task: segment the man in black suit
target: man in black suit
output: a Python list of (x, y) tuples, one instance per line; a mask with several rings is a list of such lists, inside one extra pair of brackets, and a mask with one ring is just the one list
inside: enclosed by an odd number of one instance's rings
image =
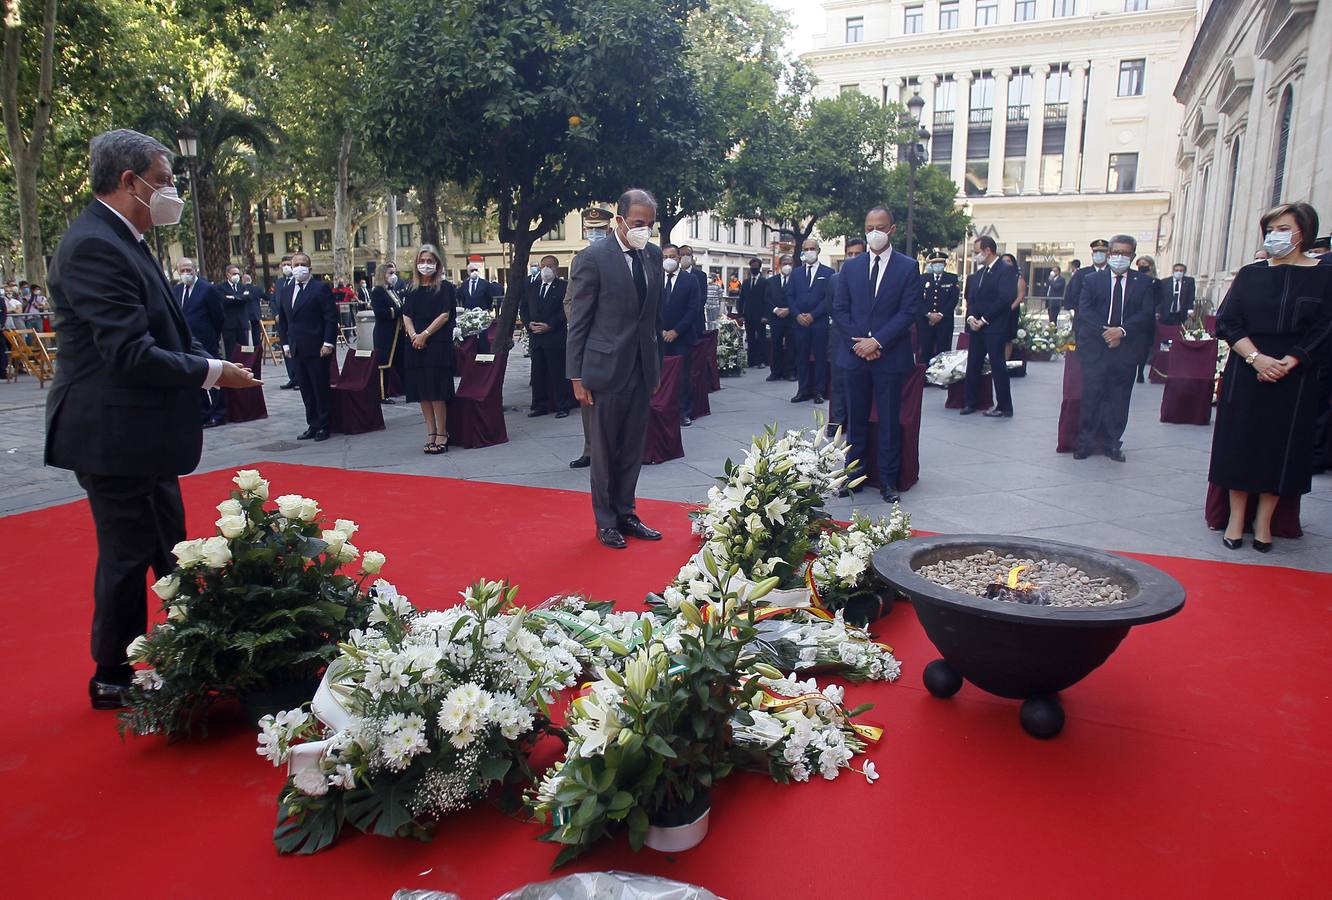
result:
[(767, 353), (767, 337), (765, 329), (768, 316), (766, 280), (761, 274), (762, 262), (756, 257), (749, 260), (749, 274), (741, 284), (738, 301), (738, 309), (746, 332), (747, 354), (747, 364), (749, 368), (759, 368), (766, 365)]
[(635, 493), (645, 447), (651, 396), (660, 382), (662, 321), (659, 308), (663, 287), (661, 251), (649, 242), (658, 204), (650, 193), (632, 188), (619, 197), (613, 233), (579, 252), (572, 263), (569, 290), (569, 325), (566, 372), (580, 406), (591, 407), (591, 494), (598, 540), (608, 548), (625, 549), (625, 536), (660, 541), (661, 534), (645, 525), (636, 514)]
[(682, 373), (679, 389), (680, 423), (682, 427), (692, 426), (692, 382), (691, 378), (692, 350), (699, 336), (696, 330), (699, 312), (703, 303), (697, 278), (680, 269), (678, 248), (670, 243), (661, 247), (664, 284), (661, 302), (662, 340), (664, 356), (681, 356)]
[(1196, 294), (1196, 283), (1193, 277), (1187, 276), (1187, 267), (1182, 263), (1174, 263), (1170, 279), (1161, 279), (1157, 284), (1158, 295), (1155, 300), (1160, 322), (1166, 325), (1181, 325), (1187, 320), (1194, 306)]
[(370, 307), (375, 317), (373, 336), (374, 349), (380, 372), (381, 402), (391, 406), (396, 402), (387, 392), (386, 373), (390, 371), (397, 373), (399, 387), (405, 386), (406, 339), (403, 330), (401, 311), (404, 300), (404, 288), (398, 277), (395, 263), (387, 262), (381, 269), (383, 281), (370, 292)]
[(695, 317), (695, 330), (697, 335), (701, 335), (706, 329), (706, 324), (704, 307), (709, 293), (709, 284), (707, 275), (701, 266), (696, 265), (696, 259), (693, 248), (689, 245), (679, 245), (679, 259), (681, 272), (693, 276), (698, 283), (699, 287), (700, 304)]
[(988, 417), (1013, 417), (1013, 407), (1004, 351), (1009, 325), (1009, 317), (1016, 313), (1011, 307), (1017, 295), (1017, 269), (997, 257), (997, 245), (991, 236), (985, 235), (975, 238), (972, 257), (977, 269), (966, 281), (966, 325), (970, 334), (966, 373), (964, 406), (960, 415), (968, 415), (977, 412), (985, 358), (989, 359), (996, 402), (996, 407), (983, 413)]
[[(292, 282), (292, 272), (291, 255), (287, 254), (281, 258), (280, 267), (281, 276), (276, 279), (274, 290), (270, 302), (270, 313), (276, 320), (278, 313), (278, 298), (282, 295), (284, 290)], [(296, 385), (296, 378), (294, 364), (292, 358), (284, 356), (284, 364), (287, 374), (287, 381), (278, 387), (284, 390), (294, 389)]]
[(786, 303), (786, 286), (791, 276), (793, 258), (789, 253), (779, 257), (779, 271), (769, 278), (767, 284), (767, 314), (770, 330), (770, 348), (771, 354), (770, 373), (766, 381), (796, 380), (794, 364), (795, 357), (792, 330), (794, 320)]
[(959, 302), (960, 288), (957, 275), (946, 271), (947, 251), (935, 250), (929, 256), (926, 273), (923, 278), (921, 307), (923, 314), (917, 324), (920, 349), (919, 361), (927, 364), (934, 356), (952, 349), (955, 310)]
[(217, 287), (222, 298), (224, 314), (223, 339), (223, 347), (225, 358), (230, 358), (240, 346), (250, 344), (253, 332), (251, 322), (251, 307), (258, 308), (258, 290), (252, 285), (246, 285), (242, 282), (240, 266), (233, 264), (226, 267), (227, 282)]
[(460, 298), (460, 304), (461, 308), (491, 309), (493, 305), (491, 284), (483, 277), (480, 263), (476, 261), (468, 262), (467, 277), (459, 284)]
[(1037, 295), (1045, 297), (1047, 314), (1051, 323), (1056, 323), (1061, 308), (1067, 285), (1058, 266), (1052, 268), (1044, 284), (1038, 288)]
[(247, 317), (250, 329), (250, 344), (257, 348), (262, 347), (262, 301), (268, 299), (262, 288), (254, 284), (252, 277), (249, 273), (242, 273), (242, 283), (253, 290), (247, 308)]
[[(224, 316), (222, 300), (214, 285), (197, 275), (194, 260), (183, 256), (176, 265), (178, 283), (173, 286), (174, 297), (184, 314), (192, 336), (210, 357), (223, 358), (219, 348)], [(226, 423), (226, 408), (220, 389), (215, 388), (201, 392), (201, 419), (203, 427), (208, 428)]]
[(1111, 240), (1107, 261), (1108, 277), (1088, 279), (1075, 320), (1077, 346), (1082, 370), (1082, 391), (1080, 424), (1074, 459), (1084, 459), (1098, 450), (1119, 463), (1126, 461), (1120, 442), (1128, 419), (1130, 399), (1143, 336), (1155, 332), (1155, 304), (1150, 277), (1130, 269), (1137, 241), (1129, 235), (1117, 235)]
[(533, 377), (533, 405), (529, 417), (543, 416), (553, 410), (556, 418), (566, 418), (574, 404), (572, 388), (565, 374), (566, 364), (567, 324), (564, 308), (567, 282), (558, 276), (558, 258), (548, 255), (542, 258), (537, 280), (527, 282), (520, 306), (520, 315), (529, 333), (529, 344)]
[(338, 310), (327, 282), (312, 277), (309, 256), (302, 251), (292, 255), (293, 279), (278, 295), (278, 335), (285, 354), (291, 360), (306, 412), (307, 430), (298, 436), (298, 440), (328, 440), (331, 398), (330, 365), (336, 346), (338, 330)]
[(211, 357), (191, 335), (188, 324), (143, 236), (151, 227), (177, 224), (183, 205), (175, 191), (170, 151), (151, 137), (124, 129), (97, 135), (90, 144), (90, 182), (95, 197), (65, 233), (51, 260), (49, 279), (61, 359), (47, 398), (45, 464), (74, 471), (88, 498), (98, 540), (91, 647), (96, 669), (88, 688), (94, 709), (118, 709), (133, 677), (126, 650), (147, 628), (145, 576), (149, 567), (162, 579), (176, 567), (170, 550), (186, 536), (178, 477), (197, 467), (202, 451), (198, 391), (216, 386), (239, 388), (258, 384), (247, 370)]

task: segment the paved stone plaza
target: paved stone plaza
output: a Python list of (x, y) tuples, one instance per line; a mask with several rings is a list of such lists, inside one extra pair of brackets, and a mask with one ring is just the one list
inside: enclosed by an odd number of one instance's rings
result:
[[(1103, 548), (1332, 571), (1332, 476), (1316, 476), (1313, 493), (1303, 498), (1303, 540), (1277, 540), (1273, 552), (1227, 551), (1201, 518), (1212, 429), (1159, 423), (1160, 385), (1135, 386), (1123, 465), (1098, 456), (1081, 462), (1054, 452), (1062, 379), (1061, 362), (1030, 364), (1028, 378), (1014, 381), (1015, 419), (963, 418), (944, 408), (944, 391), (927, 385), (922, 420), (920, 482), (902, 497), (915, 528), (943, 532), (1012, 532)], [(506, 378), (508, 444), (432, 457), (421, 453), (424, 436), (418, 409), (400, 403), (385, 408), (386, 431), (351, 437), (337, 435), (322, 444), (294, 441), (305, 423), (298, 393), (279, 390), (270, 368), (265, 388), (269, 419), (206, 431), (202, 471), (246, 466), (266, 460), (487, 481), (587, 491), (588, 472), (566, 466), (582, 449), (579, 417), (527, 419), (529, 361), (514, 359)], [(739, 457), (752, 434), (774, 420), (786, 427), (812, 426), (815, 407), (788, 403), (794, 384), (765, 382), (766, 370), (751, 370), (742, 377), (722, 379), (723, 390), (710, 396), (712, 413), (684, 431), (685, 458), (642, 470), (640, 497), (701, 502), (727, 456)], [(0, 384), (0, 515), (66, 502), (83, 497), (72, 473), (41, 466), (45, 392), (28, 376), (13, 384)], [(884, 508), (873, 491), (833, 503), (832, 512), (845, 517), (855, 505), (874, 513)], [(300, 485), (282, 485), (282, 491), (300, 491)], [(586, 523), (575, 523), (593, 529), (590, 507)]]

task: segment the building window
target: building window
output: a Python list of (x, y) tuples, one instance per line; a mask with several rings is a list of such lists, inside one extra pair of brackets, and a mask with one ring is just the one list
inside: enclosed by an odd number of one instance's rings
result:
[(965, 195), (971, 197), (984, 195), (988, 187), (988, 159), (971, 159), (966, 162), (964, 183)]
[(982, 26), (994, 25), (998, 23), (998, 0), (977, 0), (976, 9), (976, 26)]
[(1020, 22), (1033, 21), (1036, 17), (1036, 0), (1016, 0), (1014, 11), (1014, 22)]
[(294, 254), (303, 250), (303, 233), (299, 231), (288, 231), (284, 233), (285, 247), (285, 252), (289, 254)]
[(1008, 95), (1008, 122), (1013, 123), (1019, 123), (1029, 120), (1032, 86), (1032, 77), (1030, 69), (1021, 69), (1012, 76), (1009, 82)]
[(953, 30), (958, 28), (959, 24), (959, 20), (960, 0), (946, 0), (940, 4), (939, 19), (939, 30)]
[(737, 230), (735, 221), (733, 220), (726, 224), (726, 232), (725, 234), (727, 243), (734, 244), (736, 240), (736, 232)]
[(851, 84), (843, 84), (839, 86), (839, 94), (841, 95), (860, 94), (860, 87), (858, 83), (853, 83)]
[(1018, 194), (1024, 189), (1025, 159), (1021, 157), (1015, 158), (1005, 157), (1003, 168), (1003, 193), (1008, 194)]
[(924, 14), (922, 5), (914, 5), (905, 8), (904, 19), (904, 33), (909, 34), (916, 34), (923, 32), (923, 26)]
[(1053, 17), (1070, 17), (1076, 15), (1076, 0), (1053, 0)]
[(260, 254), (275, 254), (275, 248), (274, 235), (270, 232), (264, 232), (258, 236), (258, 244)]
[(1219, 267), (1227, 268), (1229, 244), (1232, 230), (1238, 178), (1241, 144), (1238, 136), (1231, 142), (1230, 160), (1226, 204), (1225, 222), (1222, 241), (1219, 250)]
[(746, 221), (743, 226), (743, 235), (744, 243), (747, 247), (753, 244), (753, 223)]
[(551, 241), (563, 241), (565, 238), (565, 226), (562, 218), (548, 231), (542, 236), (542, 240)]
[(713, 242), (721, 242), (721, 224), (719, 219), (710, 216), (710, 237)]
[(1138, 160), (1138, 153), (1110, 154), (1107, 184), (1106, 190), (1111, 193), (1122, 192), (1131, 192), (1135, 191)]
[(1118, 96), (1142, 96), (1144, 87), (1145, 59), (1122, 60), (1120, 64), (1118, 87)]
[(231, 255), (234, 257), (239, 257), (243, 255), (243, 251), (240, 237), (234, 234), (231, 238)]
[(409, 248), (414, 244), (413, 225), (409, 223), (405, 224), (399, 224), (397, 227), (397, 239), (396, 243), (399, 248)]
[(933, 125), (934, 129), (951, 129), (955, 123), (956, 101), (956, 83), (951, 76), (945, 76), (936, 83), (934, 91), (934, 107)]
[(1062, 168), (1063, 158), (1062, 154), (1047, 154), (1042, 156), (1041, 162), (1040, 185), (1040, 192), (1047, 194), (1057, 194), (1062, 188)]
[(982, 72), (973, 80), (970, 91), (970, 105), (969, 124), (974, 127), (979, 126), (988, 126), (992, 120), (994, 101), (994, 80), (991, 72)]
[(1278, 117), (1278, 135), (1275, 159), (1275, 171), (1272, 194), (1271, 205), (1275, 206), (1280, 204), (1283, 193), (1291, 126), (1293, 103), (1293, 86), (1287, 85), (1283, 92)]
[(364, 247), (368, 242), (368, 226), (363, 225), (358, 228), (355, 234), (354, 243), (354, 247)]
[(317, 229), (313, 231), (314, 246), (315, 252), (330, 252), (332, 248), (331, 229)]
[(485, 242), (484, 230), (482, 224), (478, 223), (472, 223), (467, 226), (465, 230), (465, 241), (469, 244), (479, 244)]
[(1148, 0), (1125, 0), (1124, 7), (1124, 11), (1129, 12), (1146, 11), (1148, 8)]
[(849, 44), (862, 42), (864, 33), (864, 20), (862, 15), (857, 17), (848, 17), (845, 21), (845, 42)]

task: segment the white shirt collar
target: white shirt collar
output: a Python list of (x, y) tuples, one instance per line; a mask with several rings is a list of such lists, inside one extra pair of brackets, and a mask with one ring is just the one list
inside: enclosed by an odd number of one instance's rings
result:
[[(893, 252), (891, 244), (887, 244), (883, 250), (877, 253), (871, 251), (867, 251), (871, 257), (877, 257), (880, 261), (881, 265), (887, 262)], [(873, 262), (871, 259), (871, 267)]]
[(613, 234), (623, 253), (628, 253), (633, 249), (627, 245), (621, 237), (618, 230), (613, 230)]
[(99, 202), (114, 214), (119, 219), (123, 222), (130, 231), (136, 241), (144, 241), (144, 234), (137, 229), (126, 217), (113, 207), (100, 198), (97, 198)]

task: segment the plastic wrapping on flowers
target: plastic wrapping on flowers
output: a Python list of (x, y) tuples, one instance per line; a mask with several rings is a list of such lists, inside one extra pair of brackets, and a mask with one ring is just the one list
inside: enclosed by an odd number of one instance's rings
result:
[(717, 895), (704, 888), (659, 876), (617, 871), (575, 873), (556, 880), (530, 884), (500, 896), (498, 900), (594, 900), (721, 900)]
[[(941, 353), (933, 357), (927, 367), (925, 378), (928, 383), (940, 386), (946, 386), (964, 381), (967, 361), (968, 351), (964, 350), (954, 350)], [(989, 372), (988, 357), (984, 365), (984, 371)]]
[(456, 325), (455, 333), (464, 338), (484, 332), (496, 320), (493, 310), (482, 308), (469, 308), (464, 310), (459, 314)]
[(718, 333), (717, 356), (720, 375), (731, 377), (743, 375), (746, 365), (746, 341), (744, 328), (732, 319), (725, 317), (718, 321)]

